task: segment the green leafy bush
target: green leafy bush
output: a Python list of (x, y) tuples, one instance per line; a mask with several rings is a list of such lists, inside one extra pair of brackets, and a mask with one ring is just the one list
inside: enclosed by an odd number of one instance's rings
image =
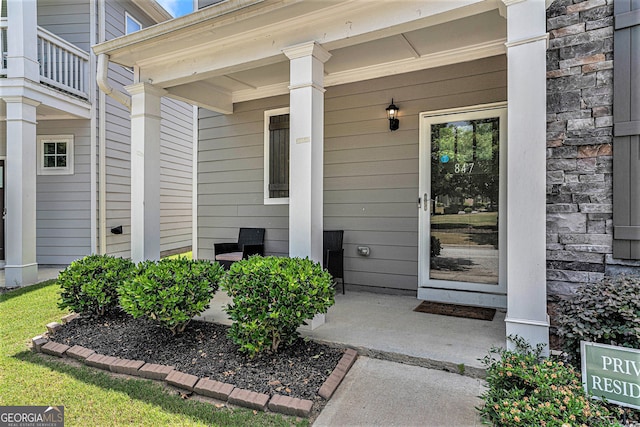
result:
[(189, 260), (185, 258), (170, 259), (166, 258), (159, 261), (143, 261), (137, 267), (135, 277), (128, 281), (119, 289), (120, 299), (120, 304), (124, 310), (135, 318), (146, 316), (171, 331), (174, 335), (183, 332), (192, 317), (201, 313), (209, 307), (209, 302), (219, 287), (219, 283), (224, 272), (219, 264), (203, 260)]
[(233, 300), (225, 309), (233, 322), (229, 332), (229, 337), (240, 346), (240, 350), (253, 356), (258, 353), (266, 350), (277, 351), (281, 343), (292, 343), (297, 336), (297, 328), (318, 313), (325, 313), (330, 306), (334, 304), (334, 290), (330, 274), (322, 269), (321, 265), (308, 259), (252, 256), (248, 259), (237, 262), (232, 265), (223, 283), (223, 288)]
[(105, 255), (90, 255), (73, 262), (59, 274), (57, 281), (61, 288), (59, 307), (63, 309), (67, 308), (77, 313), (87, 313), (97, 315), (102, 315), (118, 306), (118, 294), (117, 290), (131, 275), (135, 266), (130, 260)]
[(579, 353), (581, 340), (635, 348), (640, 348), (640, 278), (636, 277), (619, 276), (614, 278), (605, 278), (602, 282), (585, 285), (579, 288), (573, 298), (561, 301), (558, 306), (558, 324), (557, 333), (563, 342), (563, 349), (568, 355), (570, 363), (580, 364), (580, 357)]
[(509, 337), (515, 345), (515, 351), (494, 348), (483, 360), (487, 370), (488, 389), (481, 397), (485, 403), (479, 410), (485, 422), (497, 427), (518, 426), (583, 426), (596, 427), (621, 426), (610, 411), (601, 402), (590, 399), (585, 393), (578, 375), (572, 366), (559, 361), (550, 360), (541, 357), (542, 345), (533, 350), (523, 339)]

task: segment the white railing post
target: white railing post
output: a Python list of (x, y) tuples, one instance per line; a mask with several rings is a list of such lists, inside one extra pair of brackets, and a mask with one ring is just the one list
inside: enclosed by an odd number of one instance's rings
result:
[(52, 33), (40, 27), (38, 29), (38, 38), (40, 46), (39, 52), (40, 72), (40, 82), (82, 98), (88, 98), (85, 82), (85, 72), (89, 57), (88, 53), (83, 51)]
[[(38, 61), (37, 68), (40, 82), (84, 99), (89, 98), (86, 89), (86, 72), (89, 55), (75, 46), (43, 28), (38, 27), (35, 49)], [(8, 23), (7, 18), (0, 18), (0, 76), (6, 77), (8, 73), (7, 51)]]
[(1, 53), (0, 62), (0, 75), (5, 76), (7, 75), (7, 62), (6, 60), (8, 52), (7, 51), (7, 18), (0, 18), (0, 55)]

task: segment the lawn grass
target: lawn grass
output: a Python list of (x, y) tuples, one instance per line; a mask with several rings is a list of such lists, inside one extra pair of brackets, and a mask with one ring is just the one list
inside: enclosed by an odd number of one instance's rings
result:
[(308, 421), (242, 409), (220, 408), (190, 399), (186, 400), (167, 392), (162, 386), (149, 380), (115, 378), (104, 372), (83, 366), (77, 367), (30, 352), (28, 346), (30, 338), (43, 332), (45, 323), (59, 320), (65, 313), (57, 308), (59, 287), (53, 280), (0, 295), (0, 406), (11, 405), (65, 405), (65, 426), (118, 426), (122, 425), (157, 426), (308, 426)]
[(459, 214), (435, 215), (431, 216), (430, 221), (434, 224), (456, 224), (478, 226), (496, 226), (498, 212), (477, 212), (479, 213)]
[(440, 232), (436, 231), (432, 231), (431, 235), (439, 239), (442, 245), (472, 245), (474, 244), (471, 239), (471, 235), (468, 233), (460, 233), (462, 232), (454, 233)]
[(183, 253), (171, 255), (165, 258), (174, 259), (179, 258), (183, 258), (192, 259), (193, 255), (192, 256), (192, 251), (188, 251)]

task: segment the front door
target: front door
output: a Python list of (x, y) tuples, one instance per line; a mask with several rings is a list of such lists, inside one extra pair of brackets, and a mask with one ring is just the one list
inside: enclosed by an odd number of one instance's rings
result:
[(506, 220), (504, 167), (506, 156), (506, 106), (502, 104), (421, 114), (420, 169), (420, 189), (419, 298), (432, 301), (506, 308), (506, 295), (505, 270), (506, 262), (504, 225)]
[(5, 193), (4, 189), (5, 185), (5, 161), (0, 159), (0, 261), (5, 260), (5, 219), (4, 221), (5, 213)]

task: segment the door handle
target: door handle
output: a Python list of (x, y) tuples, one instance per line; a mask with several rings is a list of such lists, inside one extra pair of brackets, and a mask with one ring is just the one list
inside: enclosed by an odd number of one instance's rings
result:
[(427, 212), (430, 210), (430, 201), (428, 193), (424, 193), (423, 198), (423, 209), (426, 213)]

